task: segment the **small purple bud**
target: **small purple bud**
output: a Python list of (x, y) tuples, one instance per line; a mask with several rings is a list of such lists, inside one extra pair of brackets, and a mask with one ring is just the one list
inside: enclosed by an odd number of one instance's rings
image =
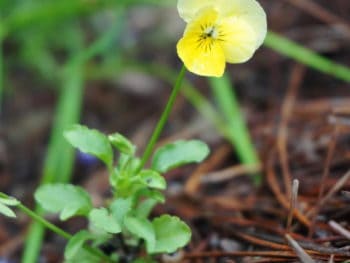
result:
[(84, 166), (92, 166), (98, 163), (98, 159), (94, 156), (86, 153), (80, 152), (82, 151), (77, 151), (77, 158), (78, 162)]

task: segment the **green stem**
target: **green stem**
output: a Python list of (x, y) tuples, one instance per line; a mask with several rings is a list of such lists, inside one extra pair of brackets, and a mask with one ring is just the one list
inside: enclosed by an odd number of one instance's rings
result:
[(140, 169), (145, 165), (149, 158), (160, 135), (168, 118), (175, 101), (176, 98), (179, 92), (182, 85), (182, 84), (186, 70), (185, 66), (183, 65), (178, 76), (174, 86), (171, 94), (165, 108), (149, 141), (143, 155), (141, 160)]
[[(60, 236), (68, 240), (72, 238), (73, 236), (69, 233), (51, 223), (41, 216), (21, 203), (17, 204), (19, 205), (16, 205), (21, 211), (27, 215), (32, 219), (44, 226), (46, 228), (50, 230)], [(99, 249), (88, 246), (84, 246), (84, 249), (103, 259), (107, 262), (112, 262), (110, 258), (101, 251)], [(9, 199), (11, 197), (1, 192), (0, 193), (0, 197), (3, 198)]]
[[(23, 212), (33, 219), (34, 220), (53, 232), (62, 237), (68, 240), (72, 238), (73, 236), (67, 232), (53, 224), (48, 221), (27, 207), (21, 204), (20, 203), (17, 207)], [(98, 249), (85, 245), (84, 248), (85, 249), (89, 252), (103, 259), (107, 262), (112, 262), (110, 258), (101, 251)]]
[[(20, 210), (26, 214), (31, 218), (45, 226), (47, 228), (61, 236), (66, 239), (69, 239), (73, 236), (58, 227), (49, 222), (45, 219), (30, 209), (24, 205), (20, 203), (17, 206)], [(9, 199), (12, 197), (0, 192), (0, 197), (2, 198)]]
[(50, 230), (55, 233), (66, 239), (70, 239), (72, 236), (72, 235), (66, 232), (55, 225), (46, 220), (42, 217), (36, 213), (25, 206), (21, 204), (19, 204), (18, 207), (19, 209), (30, 217), (34, 220)]

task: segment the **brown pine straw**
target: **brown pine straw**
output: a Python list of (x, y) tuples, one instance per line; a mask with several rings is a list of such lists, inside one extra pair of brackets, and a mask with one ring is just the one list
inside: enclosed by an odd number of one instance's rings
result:
[(214, 169), (221, 164), (223, 159), (230, 153), (232, 152), (232, 148), (229, 144), (225, 144), (221, 146), (216, 150), (215, 154), (211, 154), (211, 155), (208, 160), (200, 164), (197, 168), (191, 175), (185, 184), (185, 193), (191, 197), (195, 198), (198, 197), (198, 193), (201, 185), (201, 178), (209, 171), (213, 169)]
[(291, 195), (291, 190), (292, 178), (288, 161), (288, 151), (287, 147), (288, 133), (288, 125), (291, 118), (293, 109), (297, 98), (298, 91), (304, 78), (305, 72), (305, 67), (299, 64), (295, 64), (292, 69), (287, 91), (285, 98), (282, 104), (281, 113), (281, 120), (278, 126), (277, 141), (277, 148), (279, 155), (278, 154), (282, 172), (285, 192), (288, 199)]
[(329, 24), (333, 24), (340, 25), (339, 29), (341, 29), (342, 33), (346, 35), (348, 37), (350, 37), (350, 26), (347, 21), (332, 13), (328, 10), (316, 2), (312, 0), (284, 0), (295, 6), (314, 17), (317, 18), (325, 23)]
[(201, 180), (201, 183), (205, 184), (210, 183), (219, 183), (231, 180), (239, 176), (250, 174), (257, 173), (262, 171), (262, 165), (260, 164), (246, 164), (248, 165), (242, 164), (238, 165), (234, 165), (227, 168), (221, 170), (208, 173), (203, 176)]
[[(275, 152), (273, 149), (269, 155), (266, 165), (266, 173), (267, 179), (266, 177), (269, 186), (275, 196), (277, 200), (280, 204), (286, 211), (290, 211), (290, 204), (286, 197), (285, 196), (281, 191), (278, 182), (274, 168), (275, 158)], [(293, 214), (296, 219), (305, 226), (308, 227), (311, 225), (309, 219), (298, 210), (297, 209), (293, 209)]]
[(321, 208), (322, 204), (321, 205), (321, 200), (324, 194), (326, 183), (326, 181), (329, 175), (332, 158), (333, 158), (337, 142), (337, 140), (339, 133), (339, 126), (336, 125), (333, 131), (332, 138), (328, 146), (328, 149), (326, 158), (325, 165), (320, 184), (320, 187), (318, 196), (318, 200), (315, 207), (308, 213), (308, 216), (312, 215), (311, 224), (309, 230), (308, 237), (311, 237), (313, 234), (317, 216)]
[(280, 250), (289, 250), (289, 246), (282, 244), (277, 243), (266, 240), (251, 236), (247, 234), (241, 233), (235, 233), (237, 236), (253, 244), (273, 249)]
[[(184, 257), (184, 259), (188, 259), (193, 260), (201, 258), (209, 259), (210, 258), (219, 258), (226, 257), (230, 258), (245, 257), (262, 257), (275, 258), (292, 259), (296, 259), (297, 257), (294, 251), (290, 250), (291, 251), (278, 251), (274, 250), (270, 251), (263, 250), (265, 251), (237, 251), (227, 252), (217, 251), (201, 252), (187, 253)], [(310, 251), (306, 251), (309, 253), (316, 259), (325, 260), (329, 260), (329, 255), (324, 255)], [(348, 259), (348, 257), (340, 256), (335, 256), (334, 259), (339, 261)]]

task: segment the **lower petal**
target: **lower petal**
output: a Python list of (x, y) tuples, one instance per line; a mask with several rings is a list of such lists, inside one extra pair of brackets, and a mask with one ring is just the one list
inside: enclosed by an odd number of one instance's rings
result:
[(224, 52), (221, 46), (217, 41), (213, 42), (210, 46), (200, 46), (198, 43), (198, 36), (185, 36), (181, 39), (180, 39), (177, 45), (177, 52), (180, 58), (184, 63), (186, 67), (190, 72), (203, 76), (210, 76), (219, 77), (223, 75), (225, 68), (225, 59)]

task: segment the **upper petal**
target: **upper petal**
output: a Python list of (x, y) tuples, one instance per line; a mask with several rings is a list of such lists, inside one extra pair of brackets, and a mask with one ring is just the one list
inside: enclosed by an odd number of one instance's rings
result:
[(198, 11), (203, 8), (212, 6), (214, 2), (214, 0), (178, 0), (177, 4), (177, 8), (180, 16), (182, 18), (187, 22), (188, 22), (193, 19)]
[(266, 14), (264, 10), (260, 4), (255, 0), (217, 0), (221, 3), (219, 4), (221, 8), (220, 11), (223, 16), (235, 17), (239, 19), (245, 20), (246, 23), (251, 26), (251, 28), (255, 31), (256, 37), (256, 48), (258, 48), (263, 42), (266, 36), (267, 30), (267, 21)]

